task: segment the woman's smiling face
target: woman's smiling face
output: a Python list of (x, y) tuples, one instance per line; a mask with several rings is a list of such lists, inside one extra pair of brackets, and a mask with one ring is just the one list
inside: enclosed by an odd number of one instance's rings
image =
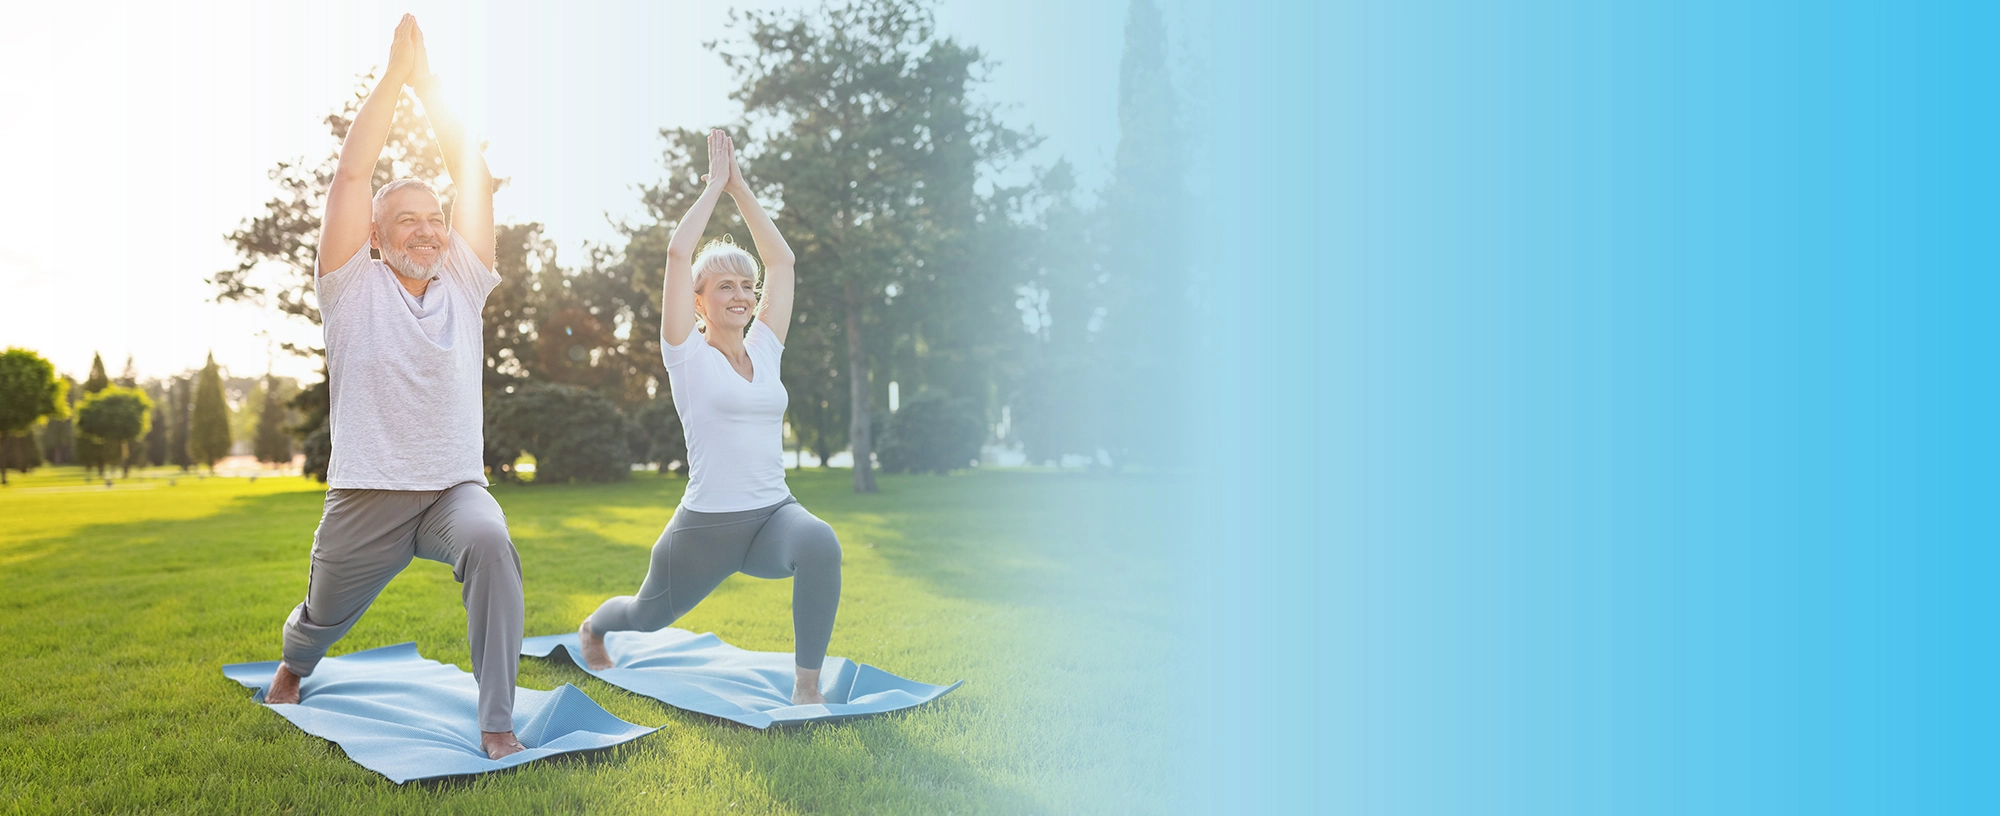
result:
[(724, 273), (713, 276), (695, 293), (696, 309), (698, 315), (711, 326), (739, 332), (747, 326), (754, 315), (757, 299), (753, 279), (744, 276)]

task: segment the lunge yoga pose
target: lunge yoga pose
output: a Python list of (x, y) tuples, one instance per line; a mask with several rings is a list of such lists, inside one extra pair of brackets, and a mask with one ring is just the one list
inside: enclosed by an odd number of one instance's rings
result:
[[(414, 19), (406, 14), (396, 30), (387, 70), (358, 110), (344, 143), (326, 202), (315, 278), (327, 349), (332, 441), (324, 515), (314, 536), (306, 596), (283, 626), (283, 658), (265, 698), (275, 704), (300, 702), (301, 686), (333, 644), (344, 636), (390, 580), (417, 557), (448, 563), (463, 588), (483, 750), (495, 759), (524, 749), (513, 734), (512, 710), (524, 615), (521, 569), (501, 508), (485, 488), (482, 454), (482, 305), (500, 279), (493, 270), (495, 241), (491, 176), (481, 155), (443, 99)], [(397, 100), (406, 82), (417, 91), (458, 194), (448, 227), (437, 194), (420, 179), (396, 179), (370, 195), (371, 178), (389, 132)]]
[[(839, 603), (841, 550), (832, 529), (790, 497), (781, 459), (786, 392), (779, 378), (779, 365), (793, 305), (794, 255), (744, 182), (727, 135), (712, 130), (709, 139), (711, 169), (705, 189), (678, 224), (669, 246), (662, 310), (663, 356), (688, 443), (690, 481), (679, 506), (652, 551), (650, 567), (637, 595), (610, 598), (579, 626), (585, 662), (594, 670), (613, 667), (601, 639), (606, 632), (662, 629), (682, 617), (734, 572), (765, 578), (794, 577), (795, 704), (824, 703), (818, 680)], [(715, 242), (695, 254), (696, 244), (723, 193), (734, 198), (766, 266), (760, 304), (756, 284), (756, 260), (731, 243)]]

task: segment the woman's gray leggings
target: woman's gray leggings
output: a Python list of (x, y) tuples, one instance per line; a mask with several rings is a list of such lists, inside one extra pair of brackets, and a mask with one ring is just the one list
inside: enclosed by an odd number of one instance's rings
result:
[(766, 579), (794, 577), (793, 610), (796, 666), (810, 670), (819, 670), (826, 652), (838, 607), (841, 583), (841, 548), (831, 527), (789, 497), (775, 505), (753, 510), (712, 514), (678, 508), (652, 551), (650, 568), (636, 596), (618, 596), (605, 601), (587, 621), (595, 633), (632, 630), (649, 631), (665, 628), (686, 614), (731, 574), (739, 572)]

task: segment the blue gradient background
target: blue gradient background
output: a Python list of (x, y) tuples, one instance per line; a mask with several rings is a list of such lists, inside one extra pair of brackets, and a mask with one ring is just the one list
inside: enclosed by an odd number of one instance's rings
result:
[(2000, 804), (2000, 244), (2000, 12), (1981, 4), (1167, 3), (1193, 57), (1198, 338), (1193, 362), (1203, 447), (1199, 525), (1184, 546), (1182, 598), (1197, 598), (1188, 647), (1220, 652), (1186, 681), (1238, 697), (1238, 709), (1200, 713), (1188, 745), (1189, 811), (1391, 813), (1994, 813)]

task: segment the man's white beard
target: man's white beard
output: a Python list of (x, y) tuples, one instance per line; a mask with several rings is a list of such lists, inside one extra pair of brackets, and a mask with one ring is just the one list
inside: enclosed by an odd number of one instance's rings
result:
[(420, 266), (405, 252), (384, 247), (382, 251), (383, 260), (400, 276), (413, 280), (427, 280), (433, 277), (442, 260), (441, 256), (427, 266)]

